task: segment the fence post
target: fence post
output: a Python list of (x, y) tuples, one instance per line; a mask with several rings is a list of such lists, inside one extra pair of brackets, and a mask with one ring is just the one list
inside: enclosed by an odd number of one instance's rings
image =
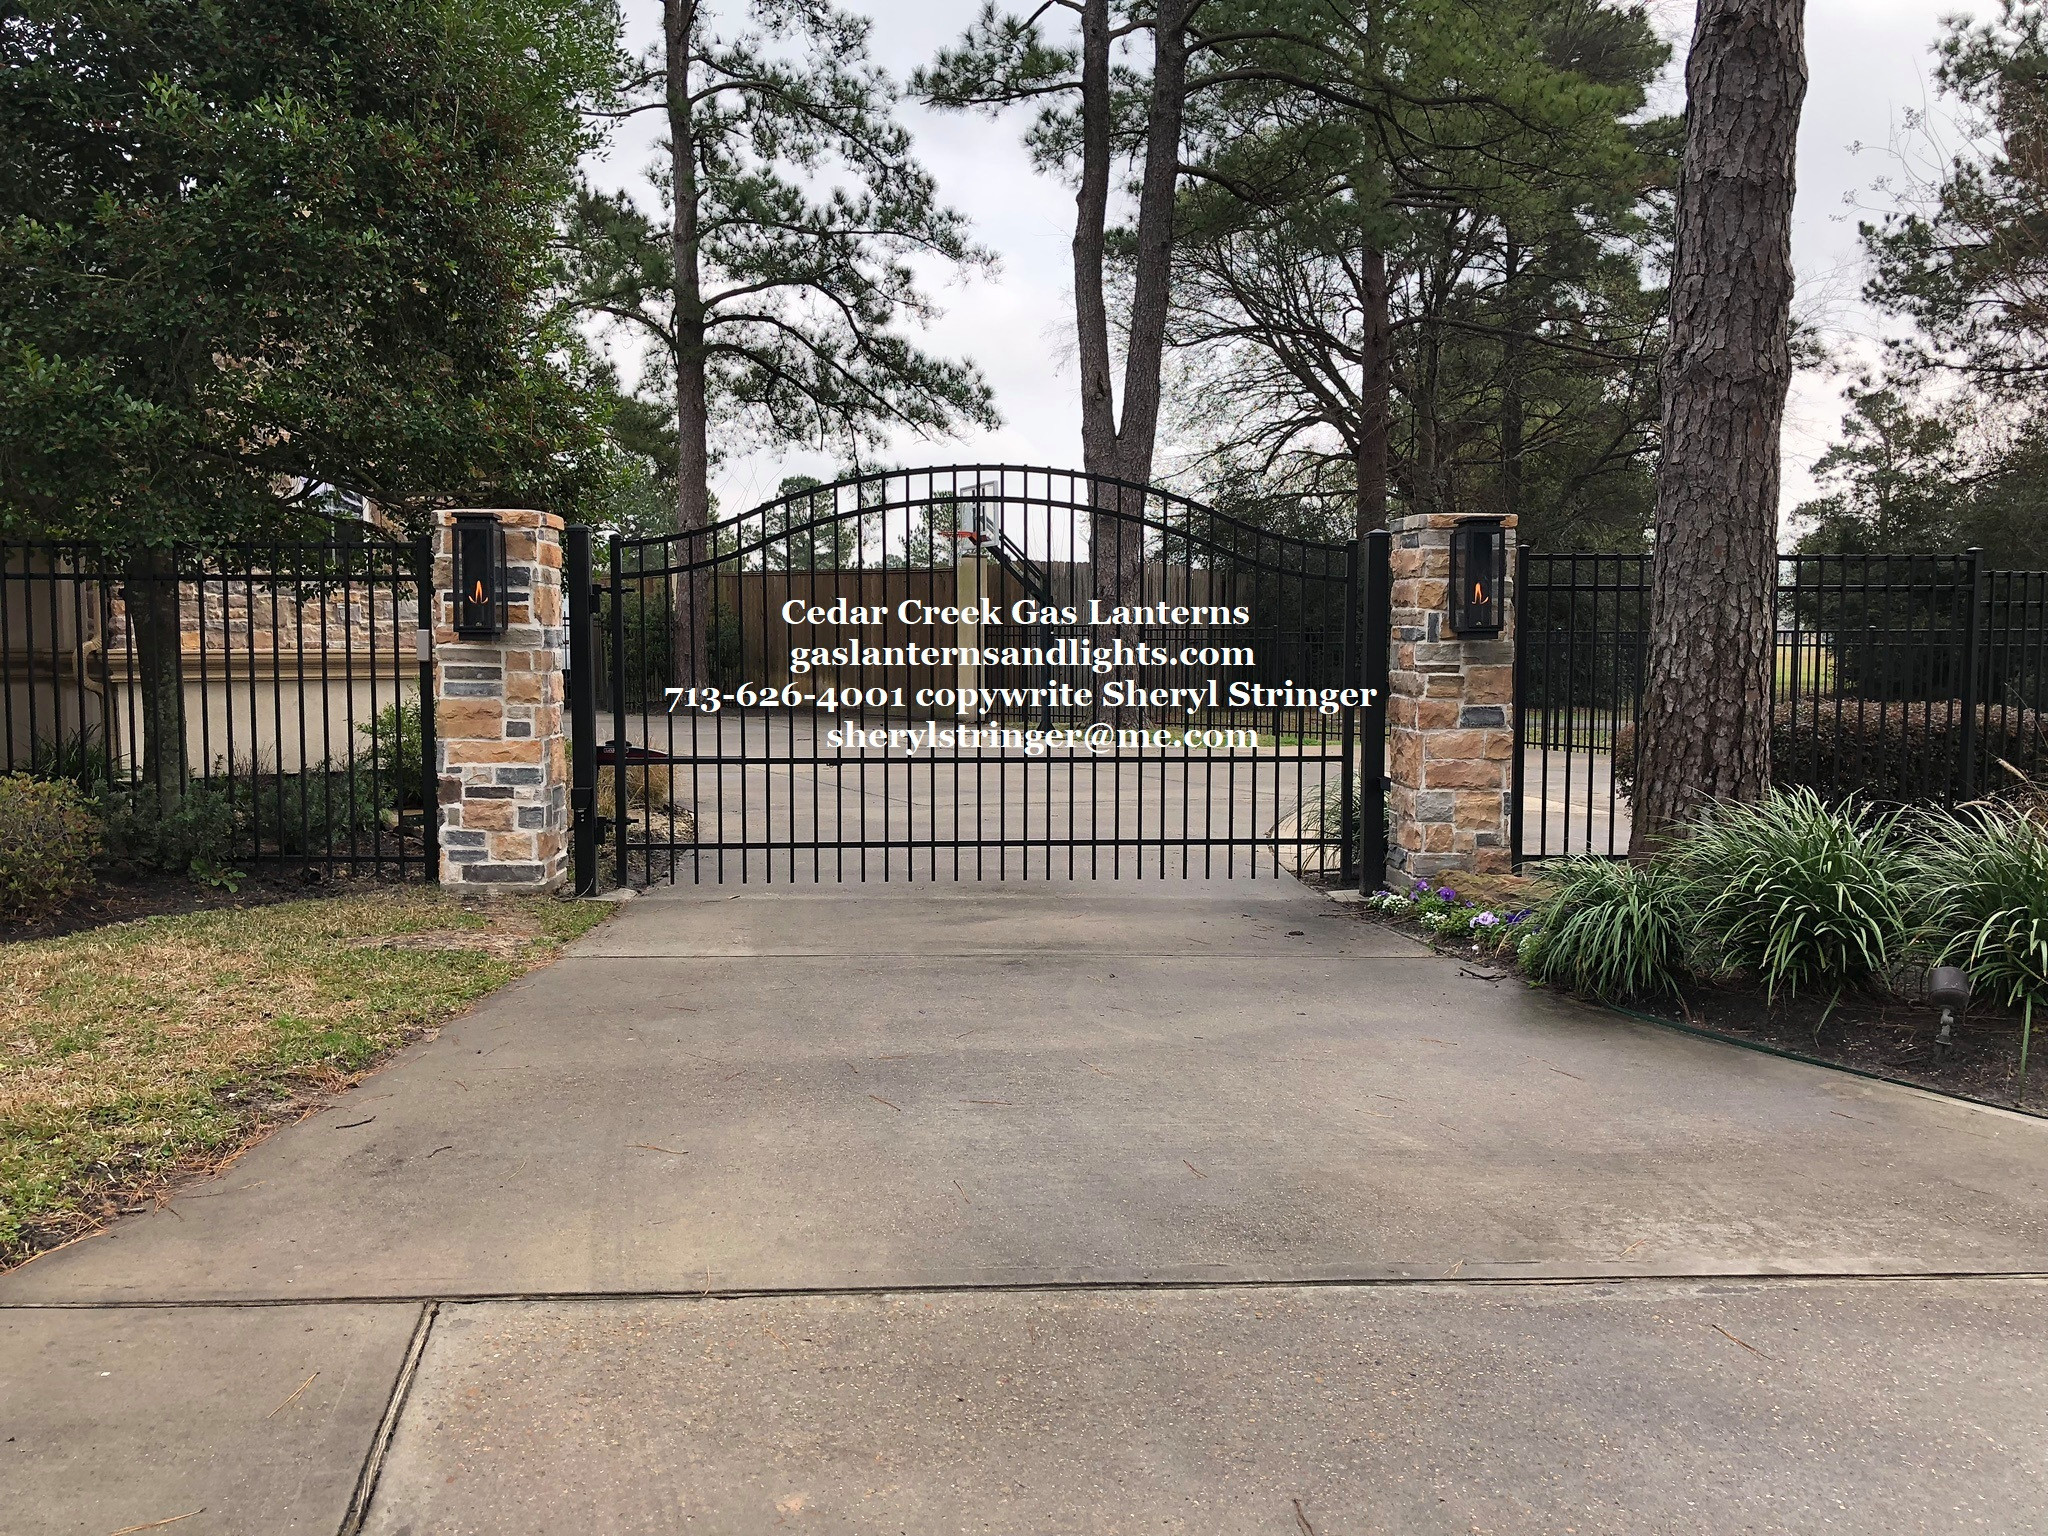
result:
[(1364, 853), (1359, 872), (1361, 890), (1376, 890), (1386, 885), (1389, 843), (1387, 751), (1389, 708), (1389, 664), (1391, 633), (1391, 538), (1387, 529), (1369, 531), (1365, 543), (1365, 591), (1364, 686), (1377, 691), (1374, 704), (1365, 713), (1361, 772), (1364, 790), (1361, 820)]
[[(1346, 711), (1340, 766), (1339, 867), (1338, 888), (1351, 889), (1358, 881), (1364, 830), (1359, 822), (1356, 753), (1359, 717), (1354, 711)], [(1348, 548), (1346, 562), (1346, 598), (1342, 642), (1341, 673), (1345, 687), (1360, 686), (1363, 674), (1359, 653), (1359, 630), (1364, 597), (1361, 584), (1361, 560), (1362, 540), (1354, 540)]]
[(1972, 547), (1966, 553), (1969, 563), (1969, 607), (1966, 619), (1961, 752), (1962, 760), (1959, 776), (1960, 799), (1967, 800), (1974, 797), (1977, 781), (1978, 729), (1981, 700), (1983, 613), (1985, 602), (1982, 548)]
[(609, 539), (610, 576), (609, 603), (613, 714), (612, 763), (614, 778), (613, 832), (615, 840), (617, 885), (623, 889), (629, 887), (629, 806), (628, 751), (626, 723), (626, 625), (624, 604), (623, 537), (615, 532)]
[(430, 882), (440, 882), (439, 767), (436, 726), (434, 635), (435, 617), (435, 540), (432, 534), (420, 536), (411, 543), (417, 598), (415, 651), (419, 675), (420, 762), (424, 878)]
[(442, 880), (476, 891), (553, 891), (567, 879), (569, 806), (562, 698), (562, 654), (565, 644), (562, 605), (562, 518), (528, 509), (492, 512), (503, 527), (508, 620), (503, 634), (458, 637), (452, 596), (455, 512), (441, 512), (435, 534), (434, 690), (436, 710)]
[(1527, 672), (1525, 650), (1522, 640), (1521, 612), (1528, 562), (1528, 547), (1517, 543), (1512, 584), (1507, 598), (1512, 616), (1514, 653), (1512, 677), (1512, 692), (1509, 721), (1511, 734), (1509, 840), (1511, 872), (1520, 875), (1523, 863), (1524, 801), (1526, 774), (1523, 746), (1523, 718)]
[(593, 896), (597, 893), (596, 740), (591, 530), (575, 524), (565, 530), (569, 672), (571, 807), (574, 888), (578, 896)]

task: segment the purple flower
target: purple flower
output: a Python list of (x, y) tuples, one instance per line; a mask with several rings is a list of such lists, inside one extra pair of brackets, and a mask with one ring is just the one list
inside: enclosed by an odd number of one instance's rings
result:
[(1472, 925), (1477, 928), (1492, 928), (1500, 924), (1501, 920), (1498, 915), (1490, 911), (1481, 911), (1472, 920)]
[(1449, 887), (1440, 887), (1435, 893), (1438, 898), (1447, 901), (1455, 901), (1457, 897), (1455, 890)]

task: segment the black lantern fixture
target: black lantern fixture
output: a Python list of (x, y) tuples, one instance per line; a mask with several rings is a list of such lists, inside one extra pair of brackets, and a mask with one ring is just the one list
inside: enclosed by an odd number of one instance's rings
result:
[(504, 634), (508, 626), (508, 586), (504, 531), (496, 516), (487, 512), (461, 512), (454, 517), (453, 579), (453, 628), (460, 638), (488, 638)]
[(1499, 636), (1504, 626), (1504, 589), (1506, 577), (1506, 540), (1504, 523), (1498, 518), (1470, 518), (1459, 521), (1452, 530), (1450, 548), (1449, 624), (1452, 631), (1462, 636)]

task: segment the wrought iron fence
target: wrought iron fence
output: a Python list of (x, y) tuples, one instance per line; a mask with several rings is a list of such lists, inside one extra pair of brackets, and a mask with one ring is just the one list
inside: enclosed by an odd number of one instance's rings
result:
[[(1838, 796), (1854, 793), (1885, 803), (1956, 803), (2048, 771), (2048, 572), (1988, 572), (1975, 552), (1962, 555), (1790, 555), (1780, 556), (1771, 733), (1774, 781)], [(1516, 688), (1518, 731), (1513, 834), (1519, 861), (1580, 853), (1615, 855), (1627, 850), (1653, 569), (1649, 554), (1522, 552), (1518, 558)]]
[(115, 852), (145, 863), (184, 864), (188, 856), (218, 867), (284, 866), (400, 878), (432, 878), (436, 862), (432, 691), (418, 634), (426, 624), (427, 546), (345, 528), (326, 540), (187, 548), (125, 559), (83, 544), (0, 545), (0, 726), (4, 726), (6, 772), (72, 780), (102, 806)]
[(623, 882), (1231, 875), (1289, 869), (1341, 878), (1384, 855), (1377, 795), (1360, 813), (1358, 751), (1379, 752), (1380, 709), (1361, 703), (1358, 551), (1250, 527), (1176, 496), (1071, 472), (1012, 466), (958, 466), (874, 474), (797, 493), (694, 534), (572, 545), (571, 614), (572, 643), (589, 651), (571, 691), (591, 710), (571, 757), (592, 766), (578, 877), (593, 873), (601, 822), (610, 876)]

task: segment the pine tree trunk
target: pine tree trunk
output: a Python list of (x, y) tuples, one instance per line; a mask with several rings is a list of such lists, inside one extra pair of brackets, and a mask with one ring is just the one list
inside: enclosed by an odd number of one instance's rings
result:
[[(677, 523), (681, 563), (694, 566), (706, 556), (704, 532), (710, 521), (706, 323), (701, 283), (698, 180), (689, 74), (698, 15), (695, 0), (664, 0), (665, 79), (673, 197), (671, 236), (674, 290), (672, 326), (676, 344), (675, 373), (677, 408)], [(679, 578), (674, 596), (674, 683), (688, 688), (709, 682), (710, 581), (708, 571), (694, 568)]]
[(1163, 354), (1170, 299), (1174, 209), (1182, 147), (1188, 68), (1188, 23), (1200, 0), (1160, 0), (1154, 23), (1154, 63), (1147, 129), (1145, 165), (1140, 190), (1136, 230), (1132, 309), (1125, 362), (1122, 417), (1117, 432), (1117, 474), (1139, 487), (1150, 484), (1161, 401)]
[(1112, 166), (1110, 46), (1108, 0), (1084, 0), (1082, 17), (1081, 168), (1075, 231), (1072, 243), (1084, 469), (1089, 475), (1114, 475), (1116, 435), (1104, 269), (1108, 207)]
[(1499, 507), (1502, 515), (1520, 519), (1526, 409), (1522, 387), (1526, 352), (1526, 333), (1534, 328), (1518, 301), (1517, 282), (1521, 252), (1510, 242), (1503, 255), (1503, 296), (1506, 301), (1508, 333), (1503, 340), (1502, 381), (1498, 427), (1499, 445)]
[(1433, 327), (1426, 322), (1418, 365), (1417, 389), (1411, 403), (1414, 428), (1412, 492), (1415, 511), (1433, 513), (1443, 510), (1438, 503), (1439, 475), (1438, 452), (1439, 438), (1436, 406), (1441, 351)]
[[(1203, 0), (1161, 0), (1152, 27), (1154, 55), (1144, 163), (1137, 209), (1132, 305), (1126, 342), (1120, 422), (1110, 388), (1106, 312), (1102, 305), (1103, 232), (1109, 176), (1110, 88), (1106, 0), (1087, 0), (1083, 14), (1083, 182), (1076, 238), (1077, 308), (1083, 331), (1083, 460), (1091, 473), (1108, 475), (1136, 489), (1097, 489), (1096, 505), (1120, 509), (1123, 516), (1094, 518), (1091, 561), (1096, 595), (1119, 604), (1144, 603), (1144, 488), (1150, 484), (1161, 403), (1163, 354), (1170, 299), (1173, 220), (1185, 114), (1189, 19)], [(1101, 336), (1099, 355), (1090, 357), (1090, 334)], [(1084, 238), (1089, 273), (1083, 276)]]
[(1083, 467), (1090, 480), (1090, 502), (1097, 510), (1090, 520), (1089, 556), (1092, 596), (1113, 601), (1119, 588), (1123, 544), (1129, 536), (1119, 511), (1122, 499), (1116, 488), (1102, 482), (1117, 475), (1117, 441), (1105, 283), (1106, 235), (1112, 166), (1109, 0), (1083, 0), (1081, 26), (1081, 164), (1075, 230), (1072, 243), (1080, 391)]
[(179, 588), (174, 552), (162, 549), (144, 549), (132, 554), (124, 577), (123, 600), (133, 645), (143, 751), (141, 770), (142, 787), (160, 809), (170, 809), (182, 800), (188, 775), (185, 728)]
[(1391, 324), (1385, 255), (1377, 249), (1367, 249), (1361, 256), (1361, 297), (1362, 303), (1360, 408), (1354, 448), (1356, 485), (1356, 537), (1362, 541), (1368, 533), (1386, 527), (1388, 511), (1388, 469), (1392, 392)]
[(1782, 414), (1789, 384), (1790, 235), (1797, 131), (1807, 78), (1803, 47), (1804, 0), (1701, 0), (1687, 72), (1687, 137), (1676, 214), (1669, 339), (1663, 366), (1663, 449), (1656, 514), (1656, 556), (1631, 851), (1640, 858), (1665, 832), (1716, 800), (1755, 800), (1767, 786)]

